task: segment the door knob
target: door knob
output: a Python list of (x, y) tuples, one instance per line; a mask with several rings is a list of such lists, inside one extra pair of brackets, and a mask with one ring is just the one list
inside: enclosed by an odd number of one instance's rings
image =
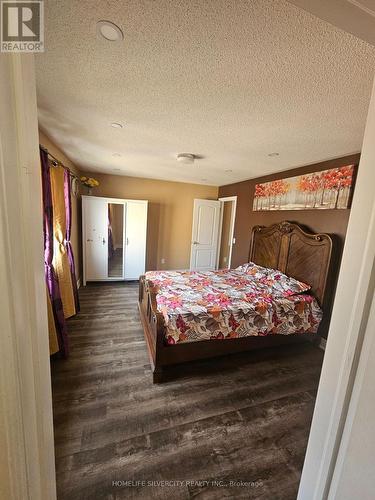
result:
[(105, 240), (104, 236), (102, 241), (103, 245), (105, 244)]
[(199, 244), (199, 242), (197, 241), (193, 241), (194, 246), (195, 245)]
[(94, 240), (90, 239), (87, 239), (87, 242), (92, 242)]

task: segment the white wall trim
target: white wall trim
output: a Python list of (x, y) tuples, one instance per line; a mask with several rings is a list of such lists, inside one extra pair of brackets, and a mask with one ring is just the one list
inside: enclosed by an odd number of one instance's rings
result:
[(299, 500), (319, 500), (327, 497), (331, 482), (341, 438), (358, 364), (358, 360), (368, 319), (371, 302), (374, 291), (374, 284), (371, 278), (375, 256), (375, 194), (374, 190), (375, 178), (374, 164), (375, 160), (375, 146), (373, 138), (375, 133), (375, 88), (374, 86), (366, 127), (359, 169), (348, 227), (335, 300), (311, 429), (298, 496)]
[[(349, 452), (349, 445), (353, 428), (357, 414), (360, 410), (362, 390), (365, 384), (365, 377), (368, 364), (372, 362), (371, 355), (371, 347), (375, 341), (375, 295), (372, 302), (370, 313), (358, 366), (356, 377), (354, 384), (350, 403), (343, 433), (333, 475), (331, 486), (330, 486), (328, 498), (340, 500), (338, 491), (342, 480), (347, 481), (347, 478), (343, 477), (344, 465), (346, 459)], [(364, 464), (367, 470), (372, 466), (373, 464)], [(375, 269), (373, 269), (373, 278), (375, 275)], [(358, 489), (363, 490), (360, 484)], [(360, 482), (360, 477), (356, 479)], [(370, 495), (373, 495), (373, 491), (371, 491)], [(367, 415), (371, 418), (373, 415)]]
[(102, 197), (91, 195), (81, 195), (81, 199), (86, 198), (92, 200), (104, 200), (109, 202), (107, 203), (116, 204), (123, 204), (128, 201), (134, 202), (138, 202), (143, 204), (145, 203), (149, 203), (149, 201), (148, 200), (134, 199), (123, 199), (107, 197)]
[(319, 348), (325, 351), (326, 347), (327, 340), (323, 337), (321, 337), (319, 343)]
[(224, 210), (224, 203), (219, 198), (219, 201), (221, 201), (220, 206), (219, 226), (218, 233), (217, 245), (216, 258), (216, 262), (215, 269), (219, 269), (220, 254), (222, 235), (223, 220)]
[[(2, 147), (1, 166), (0, 214), (2, 239), (0, 255), (0, 277), (1, 289), (4, 296), (0, 302), (0, 329), (2, 361), (0, 371), (1, 412), (0, 425), (0, 446), (5, 446), (8, 459), (8, 469), (1, 471), (0, 497), (18, 500), (52, 500), (56, 499), (51, 387), (48, 330), (46, 302), (46, 287), (44, 275), (41, 199), (41, 184), (34, 63), (34, 55), (0, 54), (0, 114), (3, 118), (0, 124), (0, 131)], [(10, 491), (11, 496), (3, 496), (3, 491)]]
[(234, 237), (234, 231), (236, 216), (237, 200), (237, 196), (230, 196), (228, 197), (222, 197), (217, 199), (221, 202), (221, 209), (220, 222), (218, 243), (217, 258), (217, 263), (216, 268), (218, 268), (219, 264), (222, 233), (222, 229), (224, 208), (224, 203), (232, 201), (233, 202), (232, 207), (231, 214), (230, 231), (230, 235), (229, 239), (231, 243), (230, 245), (230, 249), (227, 266), (229, 270), (231, 266), (232, 253), (234, 242), (233, 243)]

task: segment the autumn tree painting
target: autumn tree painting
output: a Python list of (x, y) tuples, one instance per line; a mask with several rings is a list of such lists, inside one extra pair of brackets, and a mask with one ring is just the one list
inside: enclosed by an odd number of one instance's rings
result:
[(326, 209), (343, 209), (348, 208), (353, 179), (354, 165), (350, 165), (342, 167), (286, 179), (272, 181), (267, 183), (257, 184), (255, 187), (253, 206), (253, 211), (276, 210)]

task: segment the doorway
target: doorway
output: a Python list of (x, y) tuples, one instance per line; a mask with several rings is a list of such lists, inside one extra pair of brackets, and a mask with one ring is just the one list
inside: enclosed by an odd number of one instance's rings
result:
[(235, 244), (234, 231), (235, 220), (236, 214), (237, 196), (219, 198), (221, 205), (221, 212), (220, 235), (218, 249), (218, 260), (217, 269), (229, 269), (231, 266), (233, 244)]

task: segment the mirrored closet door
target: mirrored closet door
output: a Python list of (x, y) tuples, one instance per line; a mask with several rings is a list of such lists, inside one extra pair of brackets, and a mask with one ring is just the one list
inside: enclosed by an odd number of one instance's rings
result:
[(82, 196), (82, 203), (84, 279), (84, 285), (89, 281), (104, 281), (135, 280), (145, 272), (147, 215), (147, 201), (141, 200), (126, 200), (87, 196)]
[(124, 221), (124, 204), (108, 203), (108, 231), (107, 246), (108, 258), (107, 275), (111, 278), (124, 278)]

